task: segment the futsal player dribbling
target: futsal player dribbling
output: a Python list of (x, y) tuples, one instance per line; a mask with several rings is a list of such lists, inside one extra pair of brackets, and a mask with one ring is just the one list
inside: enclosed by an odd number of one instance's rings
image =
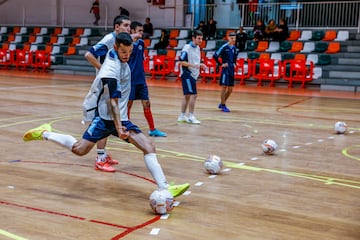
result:
[[(98, 42), (93, 46), (85, 53), (85, 57), (88, 61), (96, 69), (97, 73), (100, 69), (107, 53), (109, 49), (113, 48), (115, 41), (116, 35), (122, 32), (130, 33), (130, 26), (131, 22), (128, 16), (119, 15), (114, 18), (113, 22), (113, 26), (114, 30), (106, 35)], [(104, 138), (97, 143), (97, 155), (95, 159), (95, 169), (106, 172), (114, 172), (117, 170), (111, 165), (118, 164), (118, 161), (112, 158), (106, 151), (107, 138)], [(88, 94), (92, 94), (90, 90)]]
[(114, 48), (109, 50), (102, 66), (94, 81), (93, 85), (96, 89), (100, 87), (102, 91), (95, 96), (94, 101), (97, 105), (94, 118), (83, 135), (82, 139), (78, 140), (71, 135), (52, 132), (52, 128), (50, 124), (44, 124), (36, 128), (27, 131), (23, 137), (23, 141), (40, 140), (45, 140), (54, 142), (68, 149), (78, 156), (86, 155), (95, 145), (100, 140), (112, 135), (131, 143), (143, 152), (145, 164), (155, 181), (159, 189), (166, 189), (170, 191), (174, 197), (181, 195), (191, 186), (187, 183), (180, 185), (169, 185), (166, 179), (161, 166), (158, 162), (154, 144), (144, 135), (138, 127), (128, 120), (127, 111), (128, 98), (130, 93), (131, 82), (130, 69), (127, 63), (131, 54), (133, 45), (133, 41), (129, 33), (119, 33), (116, 37)]

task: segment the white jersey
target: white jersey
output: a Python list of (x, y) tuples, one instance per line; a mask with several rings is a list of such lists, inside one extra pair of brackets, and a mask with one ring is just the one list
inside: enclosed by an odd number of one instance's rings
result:
[[(199, 65), (201, 61), (201, 58), (200, 47), (195, 45), (191, 42), (184, 46), (181, 53), (180, 58), (181, 61), (186, 61), (191, 64)], [(199, 68), (189, 67), (182, 67), (181, 70), (181, 75), (183, 71), (190, 71), (191, 76), (195, 79), (197, 79), (200, 73), (200, 72)]]
[(131, 87), (131, 71), (127, 63), (123, 63), (119, 60), (118, 56), (115, 51), (116, 50), (111, 49), (107, 54), (105, 60), (90, 89), (83, 103), (83, 121), (91, 121), (95, 115), (95, 111), (98, 110), (98, 113), (101, 118), (107, 120), (113, 120), (112, 114), (111, 114), (109, 106), (110, 96), (107, 87), (104, 87), (101, 78), (113, 78), (117, 80), (117, 87), (121, 94), (121, 98), (119, 98), (119, 105), (120, 115), (121, 121), (128, 121), (127, 109), (127, 105), (130, 93)]

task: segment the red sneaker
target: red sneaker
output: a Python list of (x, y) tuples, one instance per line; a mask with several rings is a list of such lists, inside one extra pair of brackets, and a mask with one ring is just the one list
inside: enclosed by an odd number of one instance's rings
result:
[[(95, 169), (98, 170), (106, 172), (115, 172), (116, 170), (106, 161), (102, 162), (104, 161), (97, 161), (95, 163)], [(95, 159), (97, 160), (99, 158)]]
[(107, 156), (105, 158), (106, 162), (111, 165), (114, 165), (119, 163), (117, 160), (113, 159), (112, 158), (110, 154), (106, 154)]

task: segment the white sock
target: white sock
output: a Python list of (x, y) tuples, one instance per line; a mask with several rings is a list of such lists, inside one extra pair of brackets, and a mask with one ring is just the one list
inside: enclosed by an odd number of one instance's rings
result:
[(157, 159), (157, 157), (155, 153), (150, 153), (145, 155), (144, 154), (144, 159), (146, 166), (150, 172), (157, 185), (159, 189), (168, 189), (166, 188), (170, 185), (167, 182), (164, 174), (160, 164), (159, 163)]
[(97, 151), (98, 159), (102, 159), (106, 157), (107, 156), (106, 153), (105, 149), (97, 149)]
[(193, 117), (193, 113), (189, 113), (189, 118)]
[(181, 112), (180, 116), (183, 117), (185, 117), (185, 113), (183, 112)]
[(77, 141), (73, 136), (64, 134), (57, 133), (45, 131), (42, 135), (44, 139), (49, 140), (67, 148), (71, 150), (73, 146)]

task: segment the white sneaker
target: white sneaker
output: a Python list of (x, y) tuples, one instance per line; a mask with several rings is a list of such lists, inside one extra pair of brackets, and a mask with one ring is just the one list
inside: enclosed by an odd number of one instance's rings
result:
[(185, 115), (181, 116), (181, 114), (178, 118), (178, 122), (182, 123), (186, 123), (190, 121), (188, 119)]
[(202, 123), (198, 120), (197, 119), (194, 115), (188, 118), (188, 123), (193, 124), (198, 124)]

